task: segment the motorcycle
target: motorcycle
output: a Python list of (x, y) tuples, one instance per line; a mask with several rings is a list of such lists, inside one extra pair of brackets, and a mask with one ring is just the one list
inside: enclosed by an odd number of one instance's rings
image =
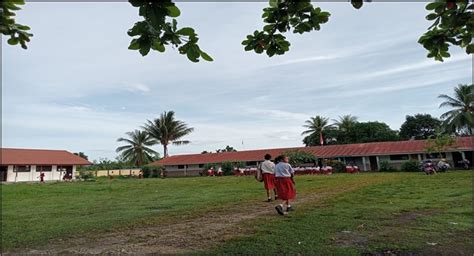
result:
[(431, 175), (436, 173), (436, 169), (435, 166), (431, 160), (424, 160), (421, 165), (421, 170), (427, 175)]

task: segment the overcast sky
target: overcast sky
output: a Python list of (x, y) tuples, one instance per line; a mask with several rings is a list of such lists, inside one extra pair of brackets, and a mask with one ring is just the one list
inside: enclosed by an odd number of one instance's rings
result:
[[(356, 115), (362, 121), (380, 121), (388, 123), (392, 129), (399, 129), (407, 114), (426, 113), (438, 116), (444, 111), (438, 109), (440, 93), (452, 93), (453, 87), (460, 83), (471, 83), (472, 58), (456, 48), (451, 49), (452, 58), (442, 63), (426, 58), (426, 51), (416, 40), (431, 25), (424, 20), (426, 13), (423, 3), (368, 3), (360, 10), (355, 10), (348, 2), (338, 3), (315, 3), (332, 14), (328, 23), (323, 25), (321, 31), (300, 35), (288, 34), (291, 44), (290, 53), (272, 58), (244, 51), (241, 42), (246, 35), (262, 27), (261, 14), (265, 3), (177, 3), (182, 12), (178, 25), (194, 27), (200, 37), (200, 46), (214, 58), (214, 62), (193, 63), (170, 48), (163, 54), (152, 52), (144, 58), (136, 51), (127, 50), (131, 38), (125, 33), (138, 20), (137, 9), (126, 3), (27, 3), (18, 14), (17, 22), (30, 25), (34, 34), (28, 50), (8, 46), (4, 37), (2, 44), (2, 109), (3, 147), (65, 149), (74, 152), (83, 151), (92, 159), (115, 158), (116, 139), (167, 110), (174, 110), (179, 118), (195, 128), (195, 132), (186, 139), (193, 141), (191, 145), (170, 148), (170, 154), (198, 153), (204, 150), (213, 150), (230, 145), (240, 150), (261, 148), (302, 146), (302, 123), (311, 116), (321, 115), (333, 118), (346, 114)], [(159, 145), (156, 150), (163, 151)]]

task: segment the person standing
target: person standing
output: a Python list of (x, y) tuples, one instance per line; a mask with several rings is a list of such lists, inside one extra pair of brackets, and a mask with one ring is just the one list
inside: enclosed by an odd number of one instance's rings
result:
[(271, 160), (271, 155), (267, 153), (264, 157), (265, 161), (261, 163), (260, 167), (261, 173), (262, 171), (262, 176), (267, 195), (267, 202), (271, 202), (272, 201), (271, 192), (273, 189), (273, 194), (276, 200), (278, 199), (278, 195), (276, 191), (275, 182), (275, 165)]
[(40, 172), (39, 179), (40, 177), (40, 183), (44, 183), (45, 182), (44, 179), (45, 175), (44, 172)]
[[(289, 158), (283, 155), (279, 157), (281, 160), (275, 167), (276, 190), (277, 190), (278, 197), (282, 200), (280, 204), (275, 207), (276, 211), (281, 215), (285, 215), (289, 212), (294, 210), (289, 202), (295, 198), (296, 194), (294, 178), (294, 171), (292, 167), (289, 163)], [(286, 205), (286, 209), (284, 208)]]

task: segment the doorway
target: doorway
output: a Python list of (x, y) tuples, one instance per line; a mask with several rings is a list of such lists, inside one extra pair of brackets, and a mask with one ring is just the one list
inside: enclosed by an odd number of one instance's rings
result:
[(1, 182), (5, 182), (7, 181), (8, 167), (9, 166), (0, 166), (0, 180)]
[(377, 157), (375, 156), (369, 156), (370, 166), (370, 170), (373, 171), (377, 171), (378, 169)]
[(64, 180), (72, 180), (73, 171), (73, 167), (71, 166), (58, 166), (58, 173), (59, 171), (61, 176), (60, 178)]

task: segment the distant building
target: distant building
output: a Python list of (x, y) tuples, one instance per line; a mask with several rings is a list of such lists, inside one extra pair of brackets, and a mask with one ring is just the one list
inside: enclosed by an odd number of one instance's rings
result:
[(63, 179), (64, 175), (68, 175), (73, 179), (75, 179), (76, 166), (92, 165), (92, 163), (67, 151), (61, 150), (22, 149), (5, 148), (1, 148), (0, 176), (1, 182), (14, 182), (39, 181), (39, 176), (42, 171), (45, 175), (44, 177), (46, 181), (54, 180), (58, 181)]
[(268, 153), (275, 157), (287, 151), (296, 150), (300, 150), (312, 153), (318, 158), (339, 160), (347, 164), (357, 165), (361, 170), (368, 171), (377, 171), (380, 167), (380, 162), (385, 161), (395, 168), (400, 168), (401, 164), (410, 160), (414, 160), (421, 161), (427, 159), (433, 159), (446, 158), (451, 165), (457, 167), (461, 167), (460, 161), (467, 158), (473, 165), (474, 137), (460, 137), (456, 138), (456, 145), (448, 149), (441, 153), (441, 157), (437, 154), (430, 155), (426, 153), (427, 141), (423, 140), (417, 140), (367, 143), (305, 147), (250, 150), (246, 151), (202, 154), (191, 154), (171, 156), (155, 162), (150, 165), (160, 165), (165, 166), (168, 176), (178, 176), (185, 175), (190, 176), (199, 174), (205, 164), (210, 163), (219, 164), (225, 162), (242, 162), (249, 167), (255, 166), (258, 162), (263, 160), (263, 156)]

